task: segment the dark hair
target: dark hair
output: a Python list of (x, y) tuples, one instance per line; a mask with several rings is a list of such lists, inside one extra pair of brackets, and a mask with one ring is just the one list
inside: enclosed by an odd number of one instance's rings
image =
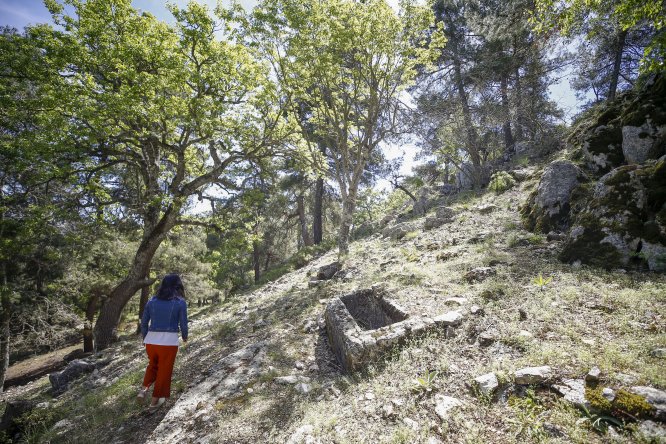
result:
[(159, 299), (168, 300), (173, 299), (178, 297), (183, 298), (185, 297), (185, 290), (181, 279), (178, 274), (169, 274), (164, 277), (158, 290), (156, 296)]

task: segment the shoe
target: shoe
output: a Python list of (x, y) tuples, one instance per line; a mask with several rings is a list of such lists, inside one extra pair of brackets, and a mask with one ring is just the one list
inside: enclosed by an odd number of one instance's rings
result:
[(166, 399), (167, 398), (158, 398), (157, 404), (149, 406), (149, 410), (150, 412), (154, 412), (156, 411), (165, 403)]
[(150, 388), (141, 388), (137, 394), (136, 399), (136, 400), (138, 404), (143, 404), (146, 398), (146, 395), (149, 389)]

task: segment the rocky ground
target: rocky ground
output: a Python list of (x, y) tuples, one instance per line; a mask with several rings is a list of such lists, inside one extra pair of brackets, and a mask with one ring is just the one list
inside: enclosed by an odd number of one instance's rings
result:
[[(51, 385), (45, 378), (4, 393), (4, 400), (31, 398), (39, 403), (25, 424), (24, 438), (32, 442), (115, 442), (308, 443), (567, 442), (663, 442), (665, 436), (666, 388), (666, 279), (663, 274), (637, 272), (629, 268), (610, 271), (560, 263), (561, 237), (536, 235), (522, 229), (518, 208), (537, 185), (539, 175), (529, 171), (515, 187), (501, 194), (461, 194), (440, 203), (450, 209), (431, 210), (426, 216), (399, 224), (390, 221), (387, 229), (353, 243), (342, 272), (332, 279), (313, 283), (319, 269), (337, 259), (332, 251), (306, 266), (260, 288), (192, 314), (190, 343), (179, 352), (171, 401), (154, 415), (133, 401), (146, 361), (138, 339), (128, 339), (88, 362), (92, 365), (56, 399), (46, 392)], [(370, 365), (352, 375), (345, 375), (329, 346), (323, 316), (328, 299), (380, 283), (389, 297), (411, 315), (429, 318), (454, 311), (462, 315), (460, 325), (434, 327), (383, 354)]]

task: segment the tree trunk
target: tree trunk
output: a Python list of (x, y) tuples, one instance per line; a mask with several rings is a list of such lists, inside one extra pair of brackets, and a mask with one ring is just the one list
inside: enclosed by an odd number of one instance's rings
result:
[[(137, 334), (141, 333), (141, 322), (145, 308), (145, 307), (150, 296), (150, 291), (151, 289), (149, 284), (141, 288), (141, 292), (139, 304), (138, 320), (137, 325)], [(148, 274), (145, 279), (149, 278)]]
[(1, 307), (2, 311), (0, 314), (0, 394), (3, 390), (4, 384), (8, 367), (9, 367), (9, 351), (11, 307), (10, 295), (6, 280), (6, 277), (3, 272), (3, 286), (0, 290), (1, 294)]
[(313, 242), (309, 235), (306, 217), (305, 212), (304, 197), (303, 193), (297, 196), (297, 210), (301, 231), (301, 236), (303, 241), (303, 245), (307, 247), (313, 245)]
[(357, 191), (352, 184), (352, 189), (349, 190), (347, 197), (343, 199), (343, 204), (339, 235), (339, 241), (338, 245), (339, 249), (339, 259), (342, 260), (349, 254), (349, 243), (350, 233), (356, 202), (356, 193)]
[(514, 144), (515, 143), (512, 132), (511, 127), (510, 108), (508, 96), (508, 83), (507, 76), (502, 72), (500, 81), (501, 97), (502, 108), (505, 115), (505, 121), (503, 125), (503, 129), (505, 146), (505, 151), (509, 153), (513, 152)]
[(254, 279), (255, 285), (259, 282), (261, 275), (261, 263), (259, 243), (256, 239), (253, 242), (253, 259)]
[(419, 202), (418, 201), (418, 200), (414, 195), (414, 194), (410, 192), (407, 188), (401, 185), (396, 182), (394, 185), (395, 188), (400, 190), (407, 194), (410, 199), (415, 203)]
[[(318, 177), (316, 181), (314, 201), (313, 218), (313, 243), (318, 246), (323, 240), (323, 210), (324, 188), (324, 177)], [(324, 157), (326, 154), (326, 146), (320, 143), (318, 148)]]
[(315, 188), (313, 220), (313, 241), (315, 245), (319, 245), (323, 240), (323, 209), (324, 187), (324, 178), (317, 178)]
[(106, 348), (117, 339), (117, 328), (123, 309), (134, 294), (144, 286), (152, 284), (155, 280), (145, 279), (149, 272), (151, 263), (157, 249), (176, 222), (176, 218), (180, 208), (170, 207), (155, 226), (145, 235), (137, 251), (128, 275), (114, 288), (103, 302), (100, 311), (94, 330), (95, 349), (99, 351)]
[(448, 23), (450, 29), (449, 34), (449, 39), (453, 55), (452, 60), (455, 86), (459, 96), (464, 122), (466, 128), (467, 144), (467, 150), (473, 165), (473, 179), (475, 188), (480, 188), (482, 184), (482, 178), (481, 159), (479, 154), (478, 137), (475, 127), (473, 125), (471, 113), (462, 75), (462, 69), (458, 51), (458, 43), (455, 29), (451, 20), (449, 18)]
[(516, 111), (515, 140), (520, 141), (524, 140), (523, 127), (523, 121), (522, 114), (523, 116), (522, 103), (522, 85), (520, 77), (520, 71), (519, 67), (515, 67), (515, 101)]
[(627, 34), (627, 30), (622, 30), (617, 34), (616, 49), (612, 74), (607, 101), (609, 102), (615, 99), (620, 72), (622, 59), (624, 52), (626, 38)]
[(97, 311), (100, 298), (99, 293), (95, 292), (91, 297), (88, 303), (86, 310), (86, 320), (84, 324), (83, 335), (83, 340), (84, 352), (94, 352), (94, 340), (93, 329), (94, 317)]

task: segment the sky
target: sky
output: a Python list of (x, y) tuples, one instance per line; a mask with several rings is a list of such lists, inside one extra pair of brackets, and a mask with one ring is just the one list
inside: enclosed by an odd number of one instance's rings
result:
[[(27, 25), (47, 22), (51, 22), (51, 17), (42, 0), (0, 0), (0, 26), (8, 25), (20, 29)], [(569, 85), (569, 74), (565, 72), (555, 84), (550, 87), (551, 99), (557, 103), (565, 112), (567, 121), (570, 121), (571, 117), (577, 113), (579, 108), (574, 94)], [(390, 159), (403, 156), (404, 160), (401, 170), (402, 174), (410, 174), (412, 166), (416, 164), (414, 158), (417, 149), (412, 143), (403, 145), (384, 145), (385, 156)], [(133, 7), (150, 12), (159, 19), (170, 22), (174, 19), (166, 8), (166, 2), (157, 0), (133, 0)], [(255, 6), (259, 0), (240, 0), (241, 4), (248, 10)], [(217, 0), (199, 0), (200, 2), (208, 5), (212, 9), (217, 5)], [(388, 181), (381, 181), (377, 184), (377, 188), (385, 189), (389, 187)], [(183, 6), (187, 4), (189, 0), (171, 0), (175, 5)], [(396, 8), (399, 0), (388, 0), (389, 4)], [(229, 2), (223, 1), (228, 6)]]

